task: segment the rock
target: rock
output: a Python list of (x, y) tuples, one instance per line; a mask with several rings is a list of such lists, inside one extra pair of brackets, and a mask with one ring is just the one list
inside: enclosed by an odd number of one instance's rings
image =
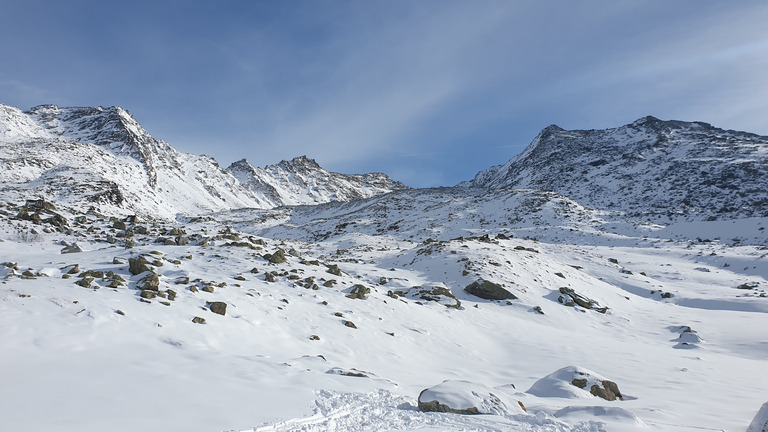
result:
[(129, 272), (133, 275), (137, 275), (147, 271), (151, 271), (150, 263), (144, 256), (140, 256), (136, 258), (129, 258)]
[(350, 328), (357, 329), (357, 327), (353, 322), (349, 321), (343, 321), (344, 325)]
[(211, 311), (211, 312), (224, 316), (226, 313), (227, 304), (223, 302), (215, 301), (217, 302), (210, 302), (208, 303), (208, 307)]
[(61, 250), (61, 254), (76, 253), (84, 252), (83, 251), (83, 250), (77, 243), (73, 243), (70, 245), (68, 245)]
[(484, 299), (491, 300), (518, 299), (515, 295), (505, 289), (500, 285), (483, 279), (479, 279), (464, 288), (465, 291), (471, 294)]
[(168, 300), (175, 301), (177, 294), (177, 292), (173, 290), (169, 289), (167, 291), (167, 296)]
[(268, 259), (270, 263), (276, 264), (288, 262), (285, 255), (285, 251), (282, 249), (278, 249), (277, 251), (270, 255), (269, 259)]
[(363, 285), (357, 284), (353, 286), (353, 287), (350, 293), (345, 297), (356, 299), (366, 299), (368, 294), (370, 293), (371, 289)]
[(146, 299), (152, 299), (156, 297), (157, 295), (158, 294), (154, 291), (148, 290), (142, 290), (140, 294), (140, 297)]
[(605, 313), (608, 308), (606, 307), (600, 307), (597, 301), (588, 298), (575, 292), (572, 288), (562, 287), (559, 290), (562, 295), (558, 298), (558, 302), (567, 306), (573, 306), (575, 304), (586, 309), (592, 309), (600, 313)]
[(326, 265), (327, 269), (326, 272), (337, 276), (341, 276), (342, 274), (341, 270), (339, 269), (338, 265), (332, 264), (330, 265)]
[(86, 288), (90, 288), (92, 283), (94, 279), (95, 278), (87, 276), (85, 277), (84, 277), (80, 280), (76, 282), (76, 284), (82, 287)]
[(156, 273), (151, 272), (136, 283), (137, 288), (141, 290), (145, 290), (158, 291), (160, 282), (159, 277)]
[(447, 380), (440, 384), (422, 391), (418, 398), (418, 408), (425, 412), (443, 412), (466, 415), (491, 414), (505, 416), (526, 413), (525, 408), (508, 390), (511, 386), (491, 388), (481, 384), (460, 380)]
[(200, 324), (205, 324), (206, 322), (204, 318), (195, 316), (192, 320), (193, 323)]

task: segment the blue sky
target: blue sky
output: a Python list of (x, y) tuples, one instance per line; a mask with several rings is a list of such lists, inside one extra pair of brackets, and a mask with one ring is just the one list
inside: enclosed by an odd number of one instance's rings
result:
[(701, 0), (657, 1), (590, 0), (516, 1), (467, 0), (245, 1), (1, 1), (0, 6), (0, 103), (25, 108), (50, 103), (65, 106), (119, 105), (129, 110), (150, 133), (184, 152), (213, 155), (223, 166), (244, 157), (258, 167), (305, 154), (331, 170), (346, 173), (381, 171), (414, 187), (452, 185), (519, 153), (541, 129), (553, 123), (570, 130), (617, 127), (649, 114), (664, 119), (705, 121), (719, 127), (768, 134), (768, 2), (764, 0), (729, 2)]

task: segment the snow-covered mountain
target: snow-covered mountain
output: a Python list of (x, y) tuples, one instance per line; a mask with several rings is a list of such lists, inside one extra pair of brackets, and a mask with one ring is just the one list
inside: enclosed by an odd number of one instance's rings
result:
[(663, 121), (653, 117), (645, 117), (625, 126), (603, 130), (565, 130), (553, 125), (544, 129), (523, 152), (502, 165), (492, 167), (477, 174), (475, 178), (458, 185), (487, 188), (538, 189), (554, 191), (592, 208), (624, 212), (633, 217), (650, 217), (659, 220), (683, 218), (692, 220), (723, 219), (768, 215), (768, 137), (717, 128), (701, 122)]
[(232, 164), (227, 169), (254, 198), (264, 203), (263, 207), (275, 207), (281, 205), (298, 205), (315, 204), (335, 201), (346, 202), (374, 196), (405, 188), (403, 184), (393, 180), (383, 173), (355, 174), (342, 174), (330, 172), (322, 168), (316, 161), (304, 156), (261, 168), (253, 167), (247, 160), (243, 159)]
[[(768, 219), (762, 210), (765, 138), (698, 124), (643, 119), (631, 125), (605, 131), (566, 131), (548, 127), (521, 156), (481, 174), (466, 187), (409, 189), (381, 174), (344, 175), (327, 172), (306, 156), (258, 169), (243, 159), (224, 170), (210, 157), (183, 154), (151, 136), (123, 109), (38, 107), (26, 112), (0, 105), (0, 414), (3, 430), (122, 431), (448, 431), (599, 432), (737, 430), (758, 430), (766, 424), (768, 293)], [(686, 204), (659, 208), (663, 192), (674, 198), (683, 192), (700, 195)], [(651, 204), (627, 197), (628, 189)]]
[(382, 174), (346, 175), (326, 172), (310, 159), (300, 158), (262, 169), (255, 169), (243, 160), (225, 170), (211, 157), (181, 153), (163, 141), (154, 138), (142, 128), (129, 112), (119, 107), (64, 108), (51, 105), (38, 106), (26, 112), (0, 104), (0, 179), (3, 193), (17, 201), (36, 198), (86, 207), (93, 205), (121, 213), (136, 213), (170, 220), (178, 214), (194, 214), (245, 207), (269, 208), (284, 205), (309, 204), (366, 197), (405, 187)]

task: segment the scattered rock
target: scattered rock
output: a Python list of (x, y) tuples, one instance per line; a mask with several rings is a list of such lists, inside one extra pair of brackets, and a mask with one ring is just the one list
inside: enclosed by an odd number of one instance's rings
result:
[(350, 328), (357, 329), (357, 327), (353, 322), (344, 320), (346, 321), (343, 321), (344, 325)]
[(195, 316), (192, 320), (193, 323), (200, 324), (205, 324), (206, 322), (206, 320), (204, 318)]

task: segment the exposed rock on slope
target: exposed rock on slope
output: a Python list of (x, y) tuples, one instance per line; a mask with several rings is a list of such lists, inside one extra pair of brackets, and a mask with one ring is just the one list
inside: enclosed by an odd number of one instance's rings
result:
[(506, 163), (482, 171), (472, 180), (458, 185), (474, 187), (551, 190), (594, 208), (627, 212), (631, 216), (649, 215), (655, 218), (681, 218), (691, 220), (736, 218), (768, 215), (768, 137), (717, 128), (701, 122), (663, 121), (650, 116), (621, 127), (603, 130), (581, 130), (567, 131), (553, 125), (544, 129), (523, 152)]

